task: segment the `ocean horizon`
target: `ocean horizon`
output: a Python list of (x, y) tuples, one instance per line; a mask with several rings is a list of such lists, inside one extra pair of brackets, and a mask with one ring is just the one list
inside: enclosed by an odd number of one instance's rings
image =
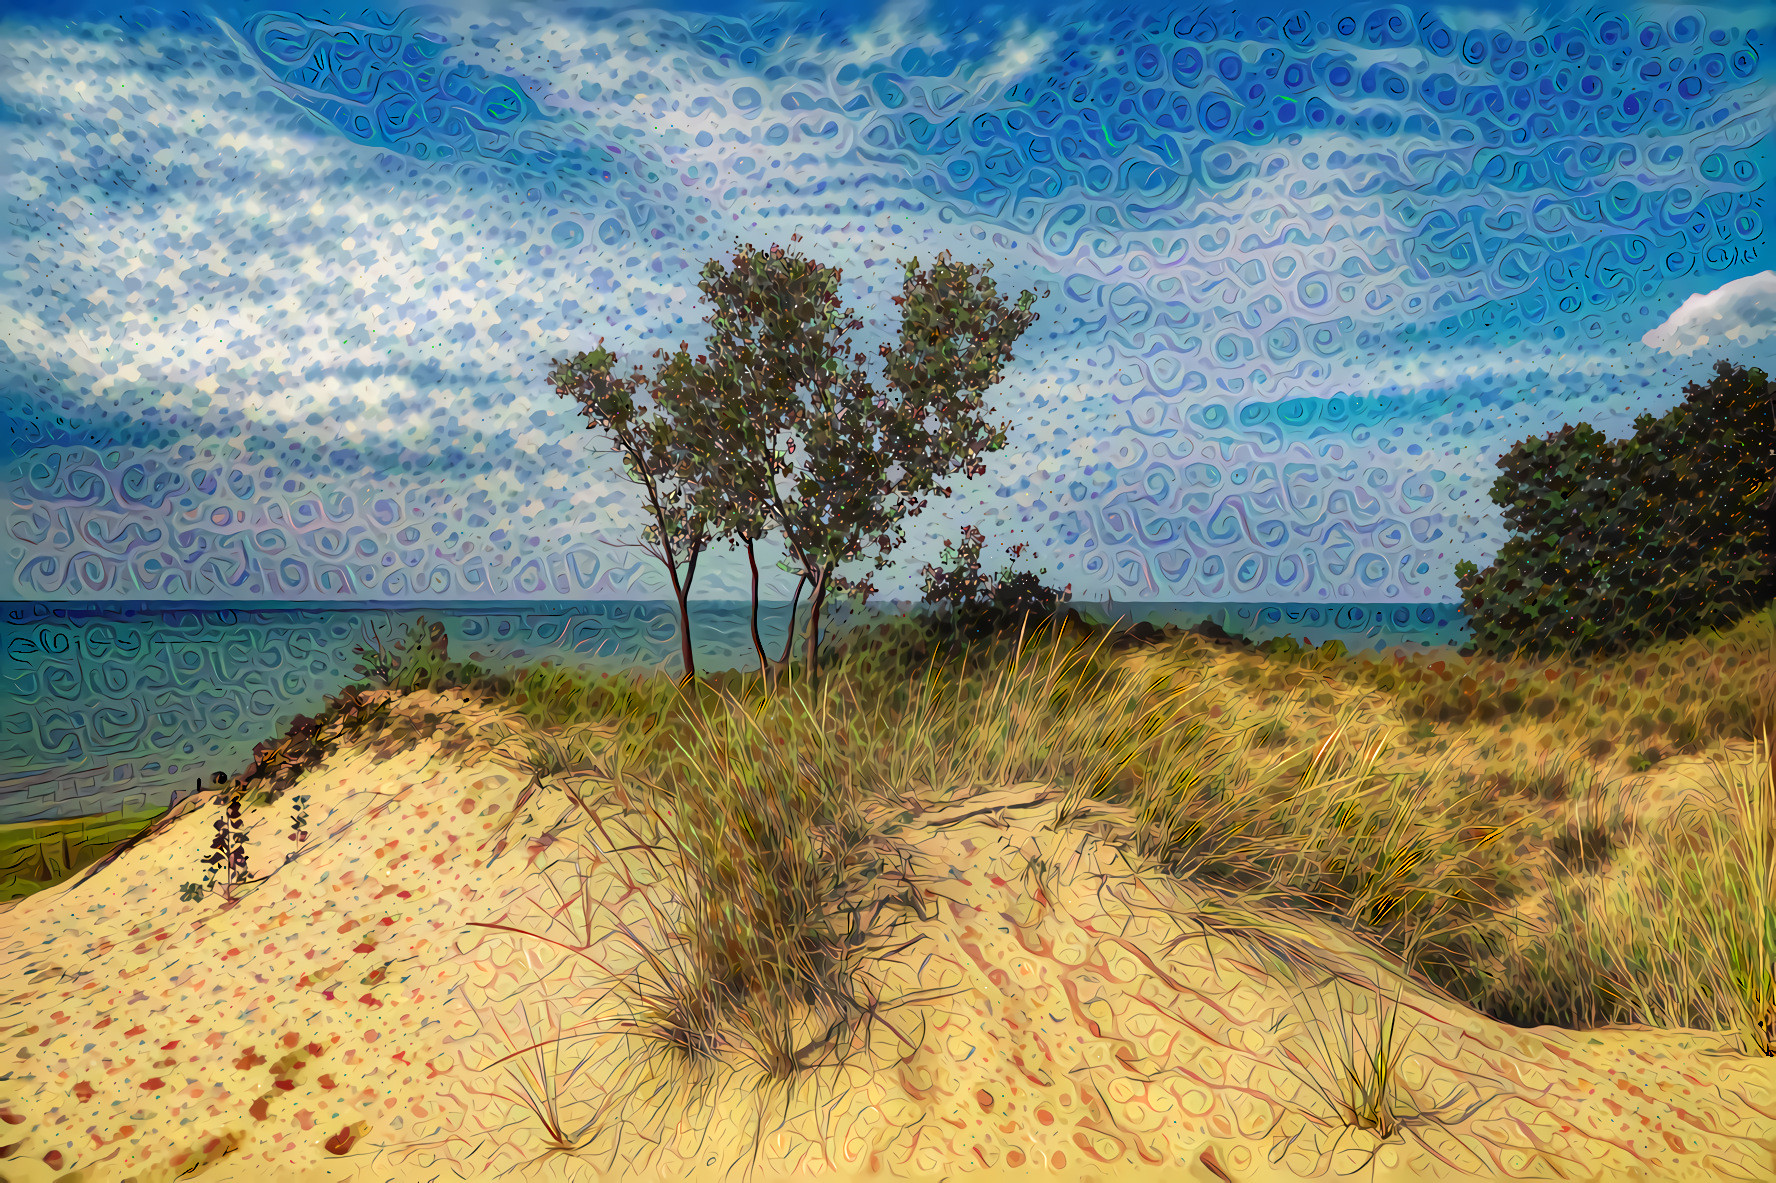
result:
[[(612, 675), (634, 670), (678, 671), (677, 606), (668, 600), (287, 602), (93, 600), (0, 603), (0, 639), (5, 655), (0, 684), (0, 824), (160, 808), (219, 771), (235, 773), (249, 761), (254, 744), (282, 734), (296, 714), (311, 715), (344, 686), (362, 680), (352, 649), (377, 637), (392, 643), (420, 618), (444, 623), (451, 657), (502, 672), (546, 661)], [(1456, 605), (1105, 601), (1071, 603), (1088, 620), (1190, 625), (1206, 619), (1257, 641), (1287, 634), (1316, 645), (1336, 638), (1352, 650), (1417, 651), (1464, 642), (1468, 632)], [(692, 600), (691, 627), (699, 670), (755, 669), (746, 600)], [(891, 618), (917, 605), (886, 601), (829, 606), (827, 629)], [(760, 634), (768, 651), (783, 645), (790, 601), (761, 601)]]

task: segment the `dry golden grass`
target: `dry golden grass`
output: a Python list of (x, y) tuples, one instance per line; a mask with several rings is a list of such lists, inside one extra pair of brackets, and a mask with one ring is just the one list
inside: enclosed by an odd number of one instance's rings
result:
[[(1586, 665), (1465, 660), (1447, 652), (1381, 661), (1327, 650), (1269, 654), (1186, 636), (1117, 651), (1109, 633), (1069, 624), (922, 661), (914, 628), (904, 623), (848, 636), (816, 695), (798, 684), (770, 694), (756, 678), (733, 673), (684, 689), (664, 678), (594, 677), (543, 667), (498, 687), (534, 737), (598, 725), (598, 756), (573, 739), (526, 738), (525, 760), (539, 778), (591, 767), (648, 801), (697, 905), (686, 939), (726, 1014), (758, 996), (841, 999), (849, 961), (837, 918), (880, 836), (864, 821), (866, 802), (884, 806), (935, 793), (1037, 781), (1061, 792), (1063, 821), (1108, 804), (1127, 810), (1134, 850), (1171, 874), (1329, 916), (1403, 959), (1422, 981), (1519, 1025), (1625, 1022), (1768, 1026), (1776, 914), (1769, 909), (1772, 857), (1747, 835), (1767, 827), (1768, 760), (1743, 754), (1769, 716), (1774, 633), (1767, 612), (1725, 634), (1690, 639), (1623, 660)], [(1680, 826), (1643, 829), (1647, 784), (1671, 785), (1674, 755), (1700, 756), (1734, 792), (1684, 807)], [(1714, 884), (1737, 891), (1723, 909)]]

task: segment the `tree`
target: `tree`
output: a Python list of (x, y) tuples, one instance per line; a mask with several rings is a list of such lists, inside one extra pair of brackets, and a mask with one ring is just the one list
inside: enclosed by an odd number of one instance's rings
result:
[(945, 252), (928, 271), (920, 271), (917, 258), (905, 264), (902, 291), (893, 301), (902, 311), (897, 342), (882, 345), (883, 390), (875, 390), (859, 364), (828, 389), (834, 397), (815, 406), (796, 483), (797, 503), (780, 503), (779, 515), (790, 550), (814, 588), (806, 644), (810, 679), (817, 677), (816, 638), (826, 595), (831, 586), (864, 597), (874, 591), (872, 581), (835, 578), (835, 569), (874, 544), (873, 569), (886, 567), (892, 549), (904, 540), (904, 520), (923, 511), (931, 494), (950, 496), (949, 478), (984, 474), (983, 455), (1005, 446), (1005, 429), (985, 421), (984, 391), (998, 383), (1017, 339), (1036, 319), (1031, 291), (1022, 293), (1014, 305), (1003, 300), (984, 269), (954, 262)]
[[(678, 608), (684, 681), (696, 678), (688, 600), (700, 556), (710, 540), (708, 520), (695, 505), (688, 475), (702, 466), (701, 442), (662, 410), (661, 391), (684, 381), (692, 364), (684, 349), (669, 357), (659, 350), (653, 355), (661, 363), (651, 380), (638, 365), (626, 378), (613, 375), (616, 357), (600, 343), (596, 350), (578, 354), (564, 364), (553, 359), (548, 381), (559, 393), (577, 401), (591, 428), (604, 434), (616, 447), (630, 479), (640, 486), (652, 523), (644, 531), (641, 547), (666, 567)], [(652, 412), (634, 401), (638, 390), (652, 395), (656, 409)]]
[[(843, 335), (861, 326), (841, 308), (837, 290), (839, 273), (775, 246), (768, 251), (740, 248), (729, 266), (712, 259), (703, 270), (699, 286), (708, 305), (705, 351), (659, 386), (660, 401), (697, 445), (692, 503), (717, 533), (746, 548), (751, 577), (751, 638), (763, 672), (769, 679), (787, 665), (789, 644), (776, 662), (767, 657), (758, 631), (759, 585), (756, 545), (778, 521), (776, 492), (791, 474), (798, 433), (806, 424), (806, 400), (828, 384), (837, 370)], [(798, 581), (790, 621), (808, 580), (806, 570), (797, 566)]]
[(1008, 305), (984, 270), (940, 256), (930, 271), (905, 264), (898, 340), (881, 346), (881, 386), (865, 371), (867, 356), (853, 349), (850, 337), (863, 323), (840, 302), (841, 271), (776, 245), (765, 250), (741, 245), (730, 263), (710, 262), (699, 286), (711, 307), (705, 352), (660, 390), (662, 403), (699, 443), (693, 503), (715, 527), (752, 546), (768, 523), (780, 532), (800, 589), (810, 588), (811, 608), (803, 640), (809, 680), (818, 680), (818, 632), (826, 601), (834, 589), (865, 597), (875, 590), (870, 576), (855, 580), (837, 572), (873, 546), (873, 570), (880, 570), (904, 536), (904, 520), (921, 512), (931, 494), (950, 495), (949, 477), (981, 474), (983, 454), (1004, 446), (1005, 432), (984, 421), (983, 395), (999, 379), (1014, 343), (1036, 318), (1030, 292)]
[(1455, 570), (1477, 648), (1489, 655), (1569, 653), (1579, 656), (1619, 651), (1730, 624), (1748, 611), (1772, 601), (1773, 546), (1768, 516), (1776, 475), (1776, 423), (1771, 417), (1772, 388), (1765, 373), (1719, 362), (1709, 383), (1686, 385), (1683, 401), (1663, 415), (1637, 417), (1633, 436), (1613, 442), (1583, 422), (1516, 445), (1497, 462), (1502, 474), (1490, 491), (1513, 533), (1484, 572), (1469, 561)]

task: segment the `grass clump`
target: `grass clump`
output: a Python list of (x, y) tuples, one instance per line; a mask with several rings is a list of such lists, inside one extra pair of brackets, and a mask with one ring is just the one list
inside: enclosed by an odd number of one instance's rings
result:
[[(1684, 802), (1666, 824), (1664, 840), (1629, 847), (1615, 875), (1576, 874), (1551, 881), (1541, 946), (1526, 944), (1510, 975), (1520, 982), (1543, 982), (1549, 991), (1582, 998), (1582, 1025), (1630, 1021), (1666, 1028), (1701, 1028), (1735, 1032), (1745, 1054), (1776, 1055), (1776, 830), (1776, 790), (1772, 786), (1768, 743), (1760, 740), (1748, 755), (1723, 757), (1709, 763), (1714, 802)], [(1597, 864), (1581, 864), (1574, 871), (1596, 871)]]
[(1411, 1034), (1398, 1031), (1398, 997), (1390, 1007), (1378, 991), (1366, 1025), (1356, 1015), (1355, 999), (1346, 999), (1342, 980), (1335, 977), (1318, 982), (1315, 991), (1332, 985), (1336, 995), (1330, 1008), (1312, 991), (1302, 991), (1304, 1016), (1300, 1025), (1313, 1049), (1307, 1060), (1288, 1047), (1283, 1052), (1290, 1064), (1308, 1069), (1298, 1077), (1326, 1102), (1343, 1126), (1370, 1131), (1383, 1141), (1396, 1137), (1406, 1119), (1419, 1115), (1419, 1108), (1402, 1082), (1400, 1070)]

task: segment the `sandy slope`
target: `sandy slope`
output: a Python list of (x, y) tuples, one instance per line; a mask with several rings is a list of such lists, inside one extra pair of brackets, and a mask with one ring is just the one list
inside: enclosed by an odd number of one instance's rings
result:
[[(920, 938), (883, 968), (884, 998), (924, 989), (941, 996), (890, 1010), (846, 1063), (762, 1091), (744, 1063), (709, 1078), (691, 1100), (678, 1072), (650, 1068), (611, 1026), (621, 1008), (606, 976), (560, 947), (470, 926), (499, 918), (590, 949), (619, 974), (637, 956), (609, 931), (617, 915), (646, 935), (668, 901), (644, 855), (619, 852), (551, 786), (520, 811), (509, 851), (490, 864), (495, 830), (524, 791), (525, 778), (488, 756), (443, 756), (443, 741), (482, 721), (453, 700), (421, 694), (395, 704), (399, 714), (439, 713), (438, 733), (385, 760), (366, 749), (345, 752), (305, 777), (313, 838), (304, 852), (233, 907), (178, 898), (210, 839), (210, 813), (189, 814), (88, 881), (40, 892), (0, 915), (0, 1180), (432, 1180), (492, 1178), (544, 1151), (533, 1117), (487, 1094), (514, 1090), (513, 1076), (480, 1068), (552, 1020), (594, 1030), (561, 1063), (588, 1062), (565, 1087), (567, 1125), (578, 1126), (603, 1102), (605, 1121), (585, 1151), (525, 1168), (530, 1178), (824, 1177), (1262, 1180), (1312, 1177), (1776, 1180), (1776, 1065), (1734, 1055), (1721, 1035), (1628, 1029), (1597, 1033), (1514, 1030), (1407, 986), (1400, 1013), (1414, 1040), (1404, 1079), (1425, 1108), (1442, 1108), (1388, 1143), (1344, 1126), (1306, 1080), (1335, 1085), (1304, 1017), (1335, 994), (1289, 978), (1237, 942), (1205, 938), (1191, 915), (1212, 904), (1134, 875), (1113, 847), (1049, 829), (1054, 804), (1038, 785), (924, 805), (900, 834), (924, 893), (896, 939)], [(1356, 944), (1317, 926), (1305, 932), (1323, 964), (1396, 989)], [(253, 871), (268, 872), (287, 852), (288, 804), (254, 814)], [(1374, 1008), (1376, 994), (1345, 987), (1346, 1004)], [(1373, 1010), (1351, 1021), (1373, 1035)], [(1057, 868), (1032, 874), (1032, 856)]]

